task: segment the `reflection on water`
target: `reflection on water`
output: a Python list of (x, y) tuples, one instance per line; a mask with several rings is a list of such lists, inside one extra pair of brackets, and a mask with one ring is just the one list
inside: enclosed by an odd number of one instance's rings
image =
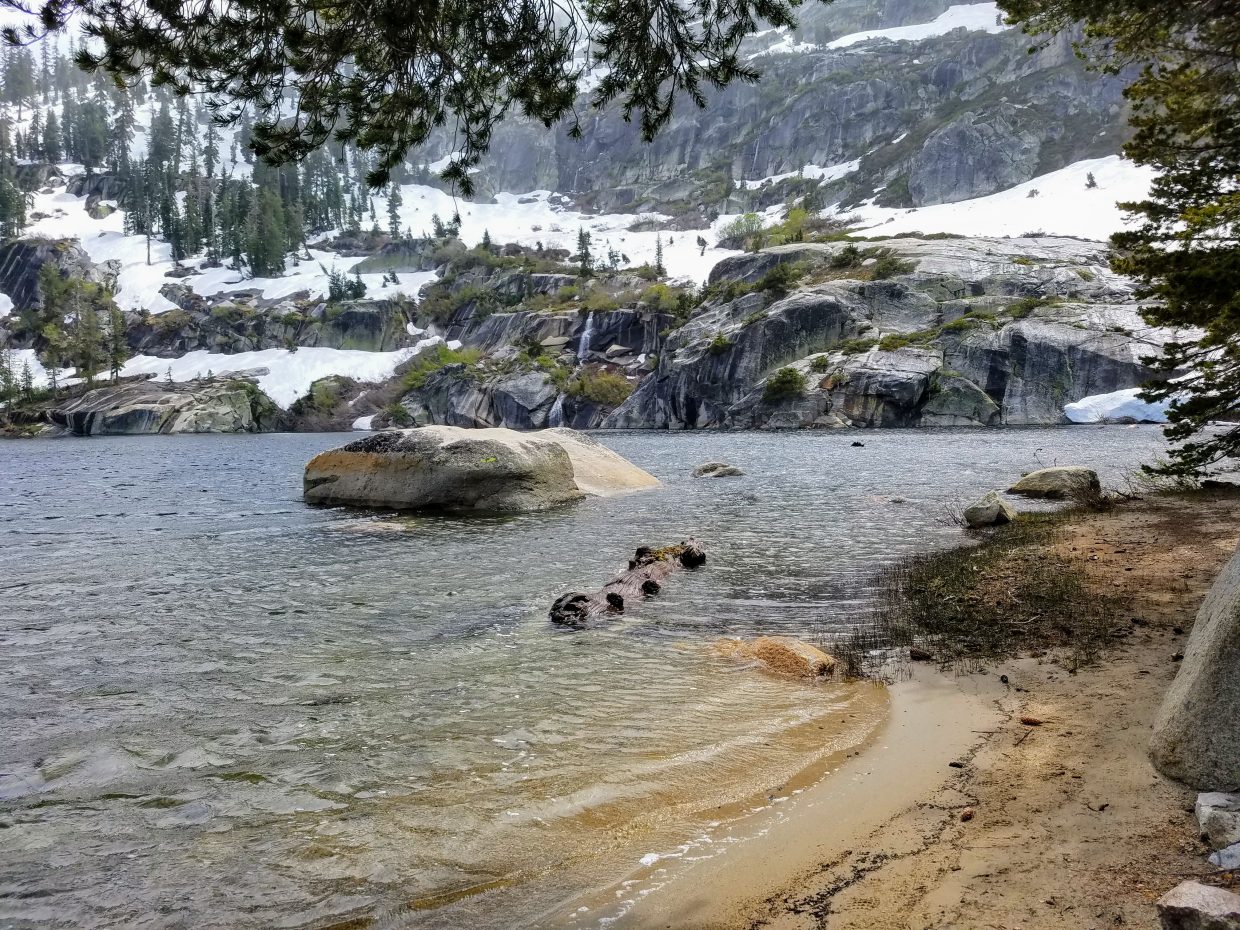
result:
[[(1043, 463), (1093, 464), (1114, 477), (1161, 443), (1155, 429), (1075, 429), (1003, 432), (896, 432), (857, 434), (605, 434), (605, 442), (666, 481), (660, 490), (520, 517), (455, 520), (310, 509), (300, 503), (301, 466), (343, 436), (167, 437), (0, 443), (0, 815), (0, 919), (8, 926), (151, 927), (556, 927), (569, 892), (607, 884), (651, 851), (674, 849), (807, 778), (830, 754), (859, 743), (882, 719), (881, 693), (866, 687), (796, 685), (730, 666), (707, 647), (718, 636), (781, 632), (830, 636), (863, 613), (873, 572), (902, 553), (959, 538), (941, 519), (944, 501), (961, 501)], [(545, 609), (563, 590), (597, 586), (640, 544), (671, 542), (692, 534), (706, 543), (712, 559), (704, 571), (678, 576), (661, 597), (602, 628), (575, 635), (550, 628)], [(729, 460), (747, 471), (743, 479), (689, 479), (690, 467), (705, 460)]]

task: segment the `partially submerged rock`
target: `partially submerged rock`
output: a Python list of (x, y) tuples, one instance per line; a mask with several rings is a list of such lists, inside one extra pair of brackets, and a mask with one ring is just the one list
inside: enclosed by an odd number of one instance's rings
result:
[(693, 471), (694, 478), (710, 477), (714, 478), (725, 477), (744, 476), (744, 471), (730, 464), (721, 462), (710, 462), (697, 466)]
[(1024, 476), (1014, 485), (1008, 489), (1009, 493), (1033, 497), (1058, 499), (1085, 492), (1097, 492), (1101, 489), (1097, 473), (1091, 469), (1077, 466), (1058, 466), (1036, 470)]
[(1240, 895), (1224, 889), (1206, 885), (1191, 880), (1182, 882), (1158, 900), (1157, 908), (1163, 930), (1240, 930)]
[(481, 512), (521, 512), (545, 509), (582, 498), (657, 486), (657, 479), (585, 435), (563, 428), (524, 434), (505, 429), (468, 429), (446, 426), (430, 426), (417, 429), (384, 431), (318, 455), (305, 467), (304, 499), (311, 503), (366, 506), (413, 510), (426, 509), (467, 510)]
[(982, 498), (968, 507), (963, 512), (963, 518), (967, 526), (971, 528), (978, 528), (1009, 523), (1016, 519), (1017, 511), (996, 491), (990, 491)]
[(814, 679), (830, 675), (836, 664), (834, 657), (811, 645), (790, 637), (780, 636), (765, 636), (750, 640), (722, 640), (717, 645), (718, 652), (732, 659), (759, 664), (763, 669), (777, 674), (806, 679)]
[(1177, 674), (1168, 691), (1155, 722), (1150, 754), (1156, 767), (1165, 774), (1202, 790), (1240, 791), (1240, 665), (1240, 549), (1218, 575), (1198, 613)]

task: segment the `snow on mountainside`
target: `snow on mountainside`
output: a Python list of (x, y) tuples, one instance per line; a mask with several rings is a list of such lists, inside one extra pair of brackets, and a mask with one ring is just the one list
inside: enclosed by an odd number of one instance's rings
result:
[[(867, 204), (845, 213), (856, 216), (868, 233), (888, 235), (917, 231), (977, 236), (1024, 236), (1031, 232), (1103, 240), (1124, 227), (1125, 217), (1116, 203), (1142, 199), (1147, 194), (1154, 172), (1116, 156), (1079, 162), (998, 193), (976, 199), (912, 209), (892, 209)], [(1095, 186), (1089, 186), (1091, 175)]]
[[(731, 87), (706, 112), (683, 108), (655, 146), (633, 147), (631, 127), (618, 126), (610, 114), (596, 116), (580, 143), (514, 123), (502, 126), (492, 155), (479, 170), (479, 199), (456, 198), (424, 174), (447, 165), (451, 139), (410, 156), (409, 175), (432, 183), (401, 183), (399, 204), (390, 210), (388, 192), (358, 192), (358, 157), (332, 166), (363, 227), (396, 225), (415, 239), (429, 235), (435, 222), (459, 217), (459, 237), (468, 247), (489, 241), (574, 253), (580, 232), (590, 233), (595, 256), (616, 255), (621, 267), (653, 265), (659, 251), (669, 277), (701, 285), (717, 262), (739, 254), (718, 244), (724, 227), (743, 214), (757, 214), (768, 227), (805, 204), (829, 218), (855, 217), (864, 235), (881, 236), (913, 232), (1016, 237), (1033, 232), (1104, 240), (1124, 222), (1115, 201), (1141, 198), (1151, 175), (1112, 154), (1120, 143), (1113, 127), (1115, 86), (1088, 84), (1067, 48), (1051, 47), (1032, 57), (992, 3), (946, 5), (946, 0), (893, 0), (871, 5), (842, 0), (798, 33), (772, 30), (753, 39), (765, 78), (757, 88)], [(208, 262), (202, 252), (174, 262), (172, 246), (161, 238), (134, 234), (126, 196), (98, 193), (102, 164), (86, 179), (82, 165), (65, 163), (31, 194), (25, 237), (76, 238), (92, 261), (115, 272), (117, 306), (157, 318), (185, 304), (169, 285), (210, 300), (236, 294), (261, 309), (295, 297), (324, 300), (333, 274), (349, 275), (368, 255), (329, 248), (343, 230), (308, 225), (302, 247), (287, 254), (284, 274), (254, 277), (223, 250), (223, 262)], [(200, 350), (173, 359), (140, 355), (126, 363), (124, 375), (150, 373), (183, 381), (222, 370), (268, 369), (259, 383), (280, 405), (290, 404), (317, 378), (335, 374), (361, 379), (388, 377), (415, 349), (376, 352), (304, 344), (228, 355)], [(399, 275), (361, 273), (367, 299), (414, 298), (440, 276), (436, 270), (401, 271)], [(242, 129), (219, 129), (219, 166), (209, 185), (258, 177), (245, 160)], [(136, 165), (146, 158), (156, 137), (159, 95), (146, 92), (133, 108), (135, 131), (128, 155)], [(33, 106), (0, 109), (15, 134), (30, 135), (36, 113), (67, 112), (68, 90)], [(179, 171), (198, 170), (205, 124), (194, 117)], [(73, 93), (78, 103), (105, 95), (96, 85)], [(10, 316), (14, 301), (0, 291), (0, 322)], [(37, 358), (28, 357), (37, 382), (47, 377)], [(1048, 91), (1039, 76), (1053, 72), (1061, 78)], [(1080, 118), (1065, 121), (1059, 113), (1080, 105)], [(1100, 155), (1063, 164), (1070, 152)], [(945, 202), (973, 190), (989, 193)]]

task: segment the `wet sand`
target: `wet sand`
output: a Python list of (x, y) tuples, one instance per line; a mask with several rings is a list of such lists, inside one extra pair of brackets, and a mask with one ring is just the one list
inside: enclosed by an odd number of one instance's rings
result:
[[(1151, 722), (1177, 666), (1175, 659), (1209, 583), (1240, 541), (1240, 496), (1222, 494), (1141, 500), (1104, 514), (1088, 514), (1066, 528), (1053, 546), (1080, 565), (1092, 590), (1124, 594), (1127, 634), (1099, 664), (1072, 674), (1048, 657), (1019, 659), (961, 678), (922, 667), (913, 679), (891, 687), (892, 715), (875, 740), (738, 845), (706, 861), (670, 865), (665, 888), (637, 902), (615, 927), (690, 930), (841, 928), (1092, 928), (1156, 925), (1153, 901), (1184, 877), (1208, 871), (1191, 812), (1194, 793), (1155, 772), (1146, 755)], [(1032, 713), (1045, 723), (1026, 727), (1018, 718)]]

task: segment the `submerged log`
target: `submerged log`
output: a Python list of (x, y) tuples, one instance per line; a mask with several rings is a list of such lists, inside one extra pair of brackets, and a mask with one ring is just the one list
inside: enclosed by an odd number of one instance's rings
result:
[(570, 592), (558, 597), (550, 609), (549, 618), (554, 623), (576, 629), (584, 629), (591, 618), (622, 614), (629, 602), (656, 595), (660, 592), (667, 577), (679, 568), (695, 569), (706, 562), (706, 553), (702, 546), (691, 538), (685, 543), (656, 549), (644, 546), (637, 549), (626, 570), (605, 584), (601, 590), (593, 594)]

